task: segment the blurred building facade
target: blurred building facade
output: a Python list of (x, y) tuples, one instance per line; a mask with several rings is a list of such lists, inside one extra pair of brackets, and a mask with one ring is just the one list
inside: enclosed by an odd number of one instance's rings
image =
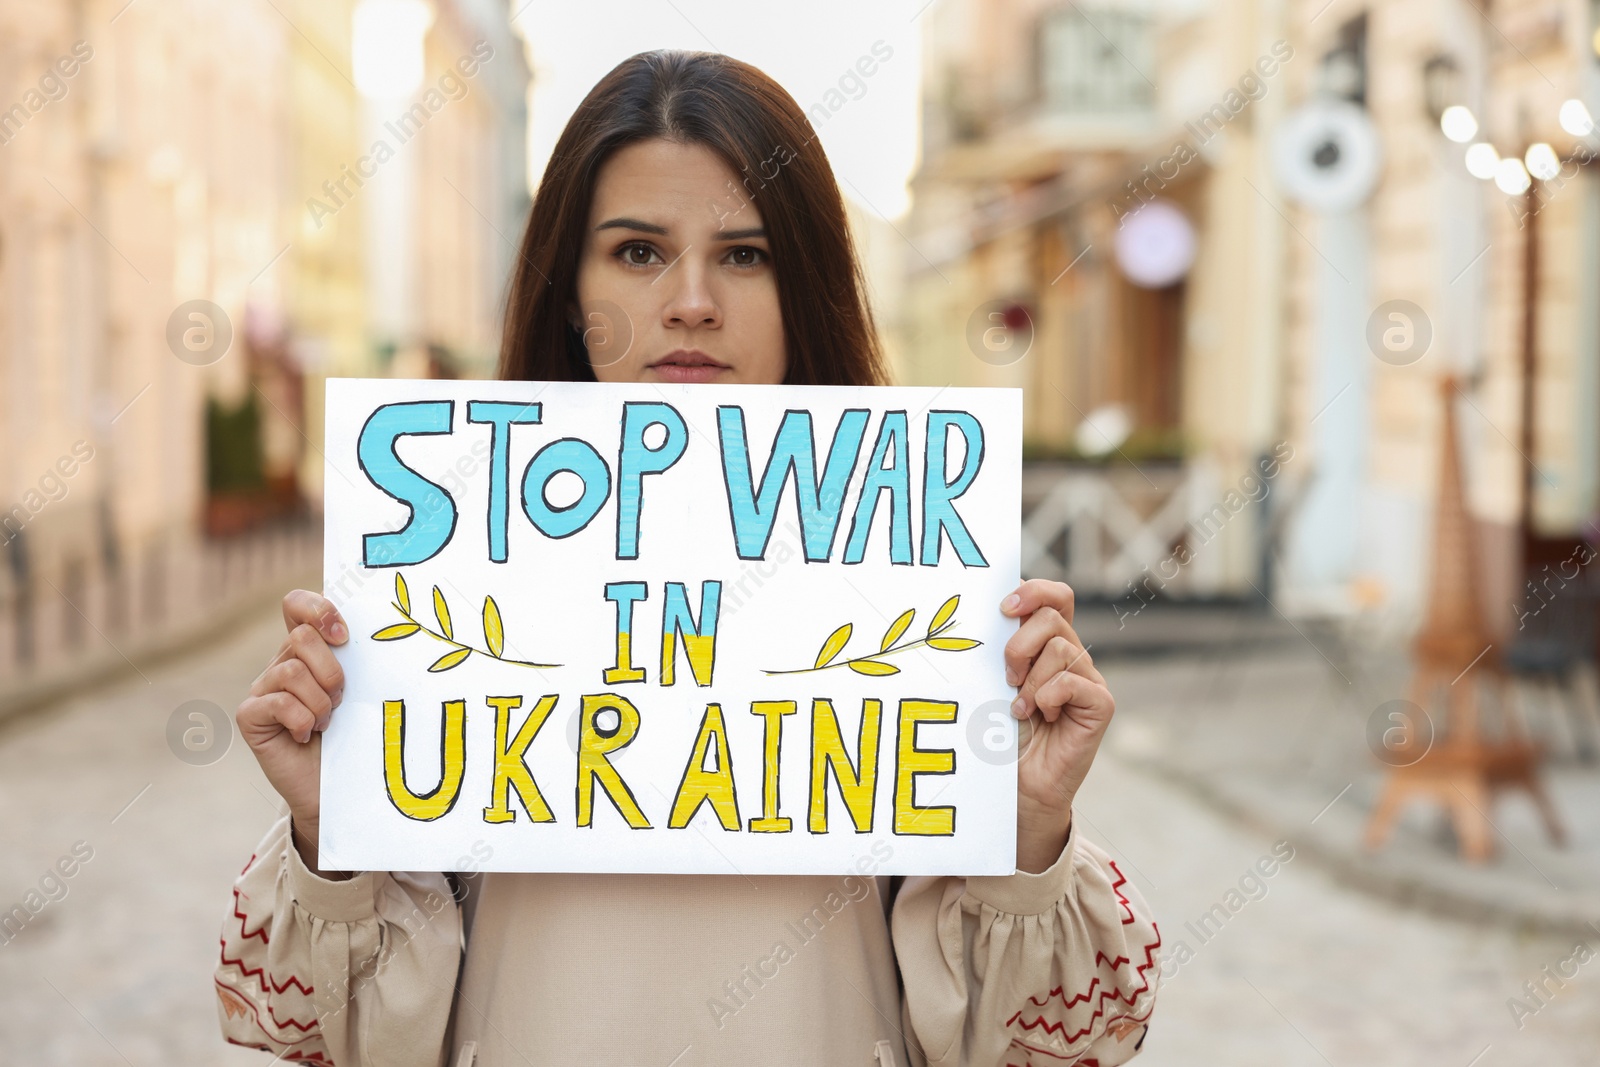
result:
[[(203, 623), (249, 584), (316, 561), (320, 532), (305, 520), (321, 503), (321, 384), (327, 376), (416, 372), (395, 353), (432, 353), (425, 370), (468, 376), (491, 370), (498, 298), (528, 202), (524, 142), (528, 66), (505, 7), (483, 0), (393, 1), (419, 11), (410, 84), (391, 101), (413, 122), (381, 164), (371, 161), (374, 99), (355, 78), (357, 6), (352, 0), (218, 3), (193, 0), (43, 2), (0, 0), (0, 521), (0, 690), (102, 657), (120, 661), (180, 623)], [(394, 220), (380, 191), (363, 188), (369, 173), (416, 174), (416, 217)], [(403, 335), (386, 329), (375, 293), (417, 309)], [(378, 247), (389, 259), (375, 263), (373, 234), (400, 230), (404, 244)], [(401, 259), (410, 267), (400, 294), (382, 270)], [(477, 53), (471, 76), (454, 66)]]
[[(1286, 423), (1325, 476), (1305, 502), (1298, 531), (1286, 547), (1286, 569), (1307, 602), (1334, 608), (1351, 599), (1412, 615), (1425, 592), (1443, 414), (1438, 382), (1447, 375), (1460, 380), (1456, 403), (1472, 504), (1480, 535), (1483, 602), (1496, 632), (1513, 632), (1526, 609), (1527, 582), (1545, 567), (1588, 557), (1583, 538), (1594, 538), (1600, 455), (1600, 190), (1592, 165), (1594, 139), (1562, 128), (1565, 101), (1597, 103), (1596, 5), (1509, 0), (1482, 9), (1468, 2), (1367, 5), (1337, 0), (1318, 16), (1315, 4), (1297, 5), (1295, 35), (1310, 59), (1290, 79), (1297, 98), (1344, 97), (1364, 108), (1381, 140), (1382, 170), (1369, 198), (1348, 213), (1319, 213), (1291, 206), (1286, 272), (1292, 289), (1285, 322)], [(1382, 329), (1410, 326), (1388, 311), (1395, 300), (1412, 304), (1431, 337), (1426, 352), (1383, 359)], [(1441, 114), (1450, 107), (1469, 108), (1478, 129), (1457, 144), (1441, 132)], [(1540, 144), (1561, 164), (1555, 172), (1530, 177), (1521, 160)], [(1467, 153), (1485, 145), (1505, 161), (1493, 171), (1468, 172)]]
[[(1025, 386), (1033, 480), (1035, 570), (1073, 575), (1073, 557), (1095, 564), (1091, 594), (1266, 595), (1292, 613), (1374, 612), (1401, 627), (1414, 621), (1425, 590), (1441, 419), (1439, 379), (1454, 374), (1473, 505), (1484, 551), (1482, 597), (1498, 629), (1515, 621), (1529, 571), (1572, 555), (1593, 532), (1600, 463), (1600, 303), (1600, 188), (1595, 185), (1593, 138), (1562, 128), (1564, 101), (1596, 102), (1596, 4), (1513, 0), (1480, 7), (1463, 0), (1329, 0), (1066, 4), (1048, 0), (944, 0), (925, 17), (923, 161), (915, 180), (907, 290), (899, 331), (914, 382)], [(1344, 109), (1376, 137), (1370, 179), (1347, 203), (1299, 189), (1293, 130), (1305, 118)], [(1442, 109), (1466, 105), (1502, 158), (1519, 160), (1532, 144), (1549, 143), (1562, 168), (1515, 195), (1467, 172), (1466, 149), (1440, 132)], [(1326, 167), (1359, 187), (1358, 143), (1311, 144), (1298, 169)], [(1189, 225), (1135, 226), (1170, 205)], [(1384, 347), (1402, 333), (1411, 352)]]
[[(1282, 71), (1294, 61), (1277, 8), (1243, 2), (1100, 5), (950, 0), (928, 11), (924, 47), (923, 163), (913, 182), (912, 240), (921, 253), (910, 257), (905, 343), (917, 382), (1024, 386), (1027, 449), (1038, 462), (1034, 503), (1057, 511), (1068, 559), (1094, 561), (1094, 575), (1071, 565), (1063, 573), (1090, 594), (1119, 595), (1133, 586), (1209, 595), (1246, 593), (1262, 572), (1259, 549), (1266, 507), (1214, 516), (1205, 550), (1166, 561), (1187, 521), (1201, 519), (1232, 490), (1248, 496), (1280, 440), (1276, 310), (1283, 290), (1281, 220), (1251, 187), (1268, 188), (1263, 132), (1283, 108)], [(1192, 266), (1173, 283), (1154, 288), (1133, 283), (1117, 263), (1119, 225), (1155, 197), (1177, 206), (1197, 230)], [(1103, 456), (1108, 463), (1054, 501), (1049, 495), (1066, 471), (1050, 464)], [(1264, 91), (1211, 119), (1245, 71), (1256, 77)], [(1034, 571), (1050, 573), (1050, 557), (1028, 549)], [(1294, 466), (1279, 459), (1272, 478), (1287, 477)], [(1143, 568), (1166, 560), (1165, 574)], [(1263, 56), (1272, 75), (1255, 73)]]

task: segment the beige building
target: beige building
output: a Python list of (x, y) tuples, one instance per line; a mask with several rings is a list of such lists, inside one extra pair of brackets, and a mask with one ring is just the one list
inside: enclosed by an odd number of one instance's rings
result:
[[(1484, 596), (1498, 625), (1510, 623), (1523, 568), (1569, 557), (1596, 513), (1600, 457), (1600, 309), (1592, 294), (1600, 267), (1600, 194), (1591, 165), (1595, 141), (1564, 130), (1557, 117), (1567, 99), (1596, 101), (1595, 15), (1586, 4), (1530, 1), (1496, 6), (1492, 21), (1464, 0), (1159, 3), (945, 0), (926, 13), (924, 159), (917, 176), (901, 340), (915, 382), (1024, 386), (1036, 521), (1034, 567), (1114, 597), (1154, 569), (1175, 579), (1149, 583), (1171, 594), (1265, 594), (1289, 613), (1363, 614), (1382, 627), (1410, 627), (1425, 593), (1444, 374), (1463, 378), (1459, 412), (1473, 507), (1483, 535)], [(1465, 147), (1441, 133), (1440, 112), (1452, 103), (1470, 108), (1500, 157), (1518, 158), (1541, 141), (1565, 164), (1560, 174), (1517, 196), (1468, 173)], [(1164, 200), (1190, 223), (1194, 250), (1188, 270), (1135, 283), (1145, 260), (1174, 259), (1183, 227), (1146, 228), (1142, 250), (1128, 229), (1146, 201)], [(1332, 109), (1359, 128), (1333, 146), (1296, 137)], [(1261, 457), (1282, 458), (1267, 488), (1251, 492)], [(1429, 338), (1425, 352), (1385, 349), (1399, 335)]]
[[(386, 353), (411, 344), (457, 374), (487, 369), (504, 278), (527, 200), (523, 138), (528, 70), (504, 6), (482, 0), (416, 1), (428, 23), (417, 52), (424, 71), (400, 109), (420, 103), (426, 123), (404, 153), (425, 184), (411, 211), (398, 217), (347, 177), (370, 147), (371, 96), (357, 89), (355, 0), (228, 3), (0, 0), (0, 529), (0, 707), (27, 686), (136, 660), (180, 631), (197, 632), (260, 584), (315, 563), (320, 530), (303, 519), (320, 503), (321, 382), (326, 375), (389, 373)], [(375, 316), (372, 233), (405, 230), (416, 329), (400, 338), (383, 333)], [(340, 209), (318, 218), (308, 203), (345, 181)], [(453, 65), (476, 49), (493, 55), (468, 77)]]
[[(260, 294), (270, 301), (274, 280), (261, 274), (277, 252), (276, 212), (283, 198), (285, 102), (275, 88), (288, 54), (290, 31), (269, 5), (67, 3), (7, 2), (0, 5), (0, 93), (6, 121), (0, 123), (0, 356), (5, 398), (0, 407), (0, 481), (7, 563), (0, 587), (0, 677), (54, 660), (79, 664), (136, 645), (142, 634), (174, 619), (188, 596), (203, 604), (195, 544), (206, 500), (205, 397), (238, 388), (245, 306)], [(193, 49), (196, 34), (215, 46)]]
[[(490, 0), (380, 0), (374, 5), (379, 31), (412, 13), (411, 36), (383, 33), (372, 68), (356, 63), (342, 89), (338, 137), (328, 129), (331, 116), (318, 116), (329, 147), (300, 170), (291, 212), (304, 239), (334, 274), (351, 276), (338, 307), (328, 306), (330, 327), (297, 340), (310, 374), (306, 384), (308, 435), (320, 440), (322, 383), (327, 376), (476, 377), (493, 374), (505, 288), (530, 203), (525, 150), (529, 72), (524, 43), (508, 25), (509, 9)], [(301, 481), (313, 497), (320, 493), (323, 460), (314, 450), (302, 456)], [(342, 55), (359, 49), (346, 16)]]
[[(924, 158), (913, 185), (912, 243), (903, 343), (914, 380), (923, 384), (1011, 385), (1026, 388), (1026, 447), (1039, 464), (1029, 497), (1045, 497), (1057, 482), (1051, 462), (1091, 460), (1104, 466), (1044, 509), (1060, 513), (1040, 536), (1065, 536), (1067, 552), (1031, 556), (1033, 573), (1062, 573), (1089, 593), (1119, 596), (1181, 541), (1184, 522), (1209, 518), (1204, 551), (1169, 563), (1159, 585), (1171, 592), (1246, 595), (1263, 570), (1257, 552), (1268, 509), (1258, 503), (1214, 513), (1218, 504), (1251, 496), (1260, 463), (1281, 442), (1277, 307), (1281, 304), (1283, 220), (1258, 190), (1270, 190), (1264, 135), (1284, 106), (1284, 74), (1295, 60), (1284, 29), (1252, 2), (1080, 5), (946, 0), (925, 14)], [(1154, 198), (1176, 207), (1188, 223), (1193, 265), (1153, 284), (1134, 284), (1119, 263), (1118, 240), (1127, 220)], [(1292, 461), (1274, 468), (1274, 477), (1294, 474)], [(1254, 79), (1248, 98), (1237, 87), (1247, 74)]]
[[(1368, 607), (1400, 623), (1415, 618), (1426, 590), (1442, 417), (1439, 382), (1447, 374), (1461, 378), (1457, 409), (1470, 499), (1483, 551), (1480, 595), (1495, 630), (1515, 629), (1526, 574), (1573, 556), (1596, 514), (1600, 451), (1600, 308), (1593, 296), (1600, 281), (1600, 185), (1581, 159), (1593, 158), (1595, 141), (1561, 128), (1565, 100), (1597, 101), (1593, 5), (1545, 1), (1496, 4), (1491, 20), (1468, 2), (1363, 4), (1336, 0), (1319, 14), (1320, 3), (1294, 5), (1293, 37), (1313, 61), (1293, 71), (1293, 93), (1304, 99), (1357, 52), (1360, 96), (1382, 143), (1382, 169), (1369, 200), (1346, 216), (1321, 216), (1297, 207), (1288, 214), (1298, 233), (1287, 245), (1291, 298), (1285, 329), (1287, 424), (1316, 467), (1344, 472), (1323, 507), (1308, 506), (1298, 544), (1291, 543), (1287, 570), (1311, 605)], [(1375, 358), (1368, 323), (1386, 317), (1392, 300), (1414, 304), (1432, 337), (1427, 351), (1408, 359)], [(1500, 181), (1468, 173), (1468, 146), (1443, 135), (1440, 114), (1454, 104), (1470, 109), (1478, 129), (1465, 139), (1504, 159)], [(1566, 165), (1548, 181), (1530, 182), (1518, 161), (1541, 142)]]

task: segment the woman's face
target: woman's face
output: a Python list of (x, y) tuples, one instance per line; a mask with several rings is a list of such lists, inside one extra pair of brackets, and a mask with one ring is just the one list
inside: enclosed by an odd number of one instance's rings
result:
[(787, 362), (776, 283), (762, 217), (732, 169), (708, 148), (653, 139), (624, 147), (602, 166), (595, 189), (577, 281), (578, 307), (571, 309), (571, 322), (583, 333), (596, 378), (604, 382), (740, 383), (777, 384), (784, 380)]

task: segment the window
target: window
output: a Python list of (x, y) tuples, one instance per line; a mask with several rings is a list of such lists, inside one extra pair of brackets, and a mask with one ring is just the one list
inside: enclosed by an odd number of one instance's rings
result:
[(1140, 12), (1115, 9), (1084, 9), (1075, 5), (1047, 12), (1041, 19), (1039, 39), (1039, 95), (1045, 112), (1054, 115), (1094, 115), (1149, 111), (1155, 106), (1155, 87), (1149, 75), (1153, 69), (1150, 19)]

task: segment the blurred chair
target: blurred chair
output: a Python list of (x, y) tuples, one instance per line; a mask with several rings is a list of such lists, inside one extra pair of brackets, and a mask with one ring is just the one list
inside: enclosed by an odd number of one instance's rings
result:
[[(1511, 644), (1504, 658), (1505, 668), (1526, 693), (1537, 694), (1538, 700), (1524, 701), (1526, 709), (1542, 711), (1530, 730), (1548, 753), (1558, 757), (1569, 752), (1583, 763), (1594, 763), (1600, 750), (1596, 725), (1581, 681), (1585, 668), (1593, 666), (1597, 635), (1596, 615), (1600, 612), (1600, 589), (1586, 574), (1553, 591), (1549, 600), (1536, 599), (1537, 608), (1526, 610), (1519, 618), (1520, 627), (1511, 632)], [(1566, 719), (1566, 729), (1559, 728), (1563, 711)]]

